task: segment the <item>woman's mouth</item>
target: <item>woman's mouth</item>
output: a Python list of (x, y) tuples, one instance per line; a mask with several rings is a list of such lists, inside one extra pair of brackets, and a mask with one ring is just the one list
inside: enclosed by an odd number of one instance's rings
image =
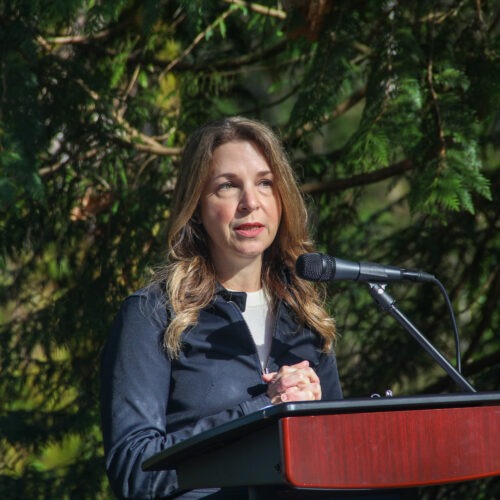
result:
[(256, 222), (252, 223), (248, 223), (242, 224), (234, 228), (235, 232), (239, 235), (246, 237), (254, 237), (258, 235), (263, 232), (265, 228), (263, 224)]

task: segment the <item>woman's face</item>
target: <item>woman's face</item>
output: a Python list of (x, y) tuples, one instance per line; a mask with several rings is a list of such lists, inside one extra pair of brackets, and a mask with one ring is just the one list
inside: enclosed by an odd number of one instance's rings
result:
[(234, 141), (222, 145), (214, 151), (212, 166), (200, 199), (201, 220), (209, 238), (210, 253), (216, 269), (246, 265), (250, 259), (261, 262), (263, 252), (271, 245), (277, 234), (281, 216), (281, 203), (274, 182), (273, 174), (269, 165), (259, 150), (252, 142), (242, 141)]

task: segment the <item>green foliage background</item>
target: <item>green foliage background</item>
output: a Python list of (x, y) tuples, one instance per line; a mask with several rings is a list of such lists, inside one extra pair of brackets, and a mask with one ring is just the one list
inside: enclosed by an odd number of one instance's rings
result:
[[(310, 207), (312, 229), (320, 250), (338, 257), (426, 269), (442, 280), (454, 305), (462, 338), (463, 373), (480, 392), (500, 390), (500, 234), (499, 101), (500, 89), (498, 8), (490, 1), (288, 1), (88, 0), (0, 0), (0, 316), (1, 322), (0, 433), (0, 498), (109, 498), (99, 427), (98, 388), (99, 355), (112, 319), (122, 299), (146, 280), (149, 268), (161, 262), (165, 252), (165, 228), (181, 149), (187, 136), (199, 123), (228, 114), (242, 114), (268, 121), (284, 139)], [(363, 285), (336, 282), (329, 287), (330, 305), (340, 332), (337, 350), (346, 397), (363, 397), (390, 388), (398, 395), (457, 391), (453, 383), (392, 319), (382, 316)], [(454, 356), (453, 338), (443, 299), (431, 285), (391, 285), (401, 309), (451, 361)], [(482, 481), (421, 491), (424, 498), (498, 498), (500, 491), (495, 481)]]

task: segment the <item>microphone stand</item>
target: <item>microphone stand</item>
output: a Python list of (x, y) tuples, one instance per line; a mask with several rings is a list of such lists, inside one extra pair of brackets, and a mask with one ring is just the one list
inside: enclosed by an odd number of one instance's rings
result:
[(395, 305), (395, 299), (385, 290), (386, 284), (372, 283), (368, 283), (371, 296), (383, 311), (387, 312), (400, 323), (434, 359), (447, 373), (464, 391), (473, 393), (478, 392), (469, 383), (426, 338)]

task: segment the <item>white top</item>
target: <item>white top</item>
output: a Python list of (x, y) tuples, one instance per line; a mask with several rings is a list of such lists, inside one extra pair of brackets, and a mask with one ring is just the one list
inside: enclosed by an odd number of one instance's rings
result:
[(242, 313), (254, 340), (260, 360), (262, 369), (264, 370), (269, 356), (272, 338), (273, 318), (272, 311), (269, 306), (269, 302), (263, 289), (256, 292), (247, 292), (247, 296), (245, 312)]

